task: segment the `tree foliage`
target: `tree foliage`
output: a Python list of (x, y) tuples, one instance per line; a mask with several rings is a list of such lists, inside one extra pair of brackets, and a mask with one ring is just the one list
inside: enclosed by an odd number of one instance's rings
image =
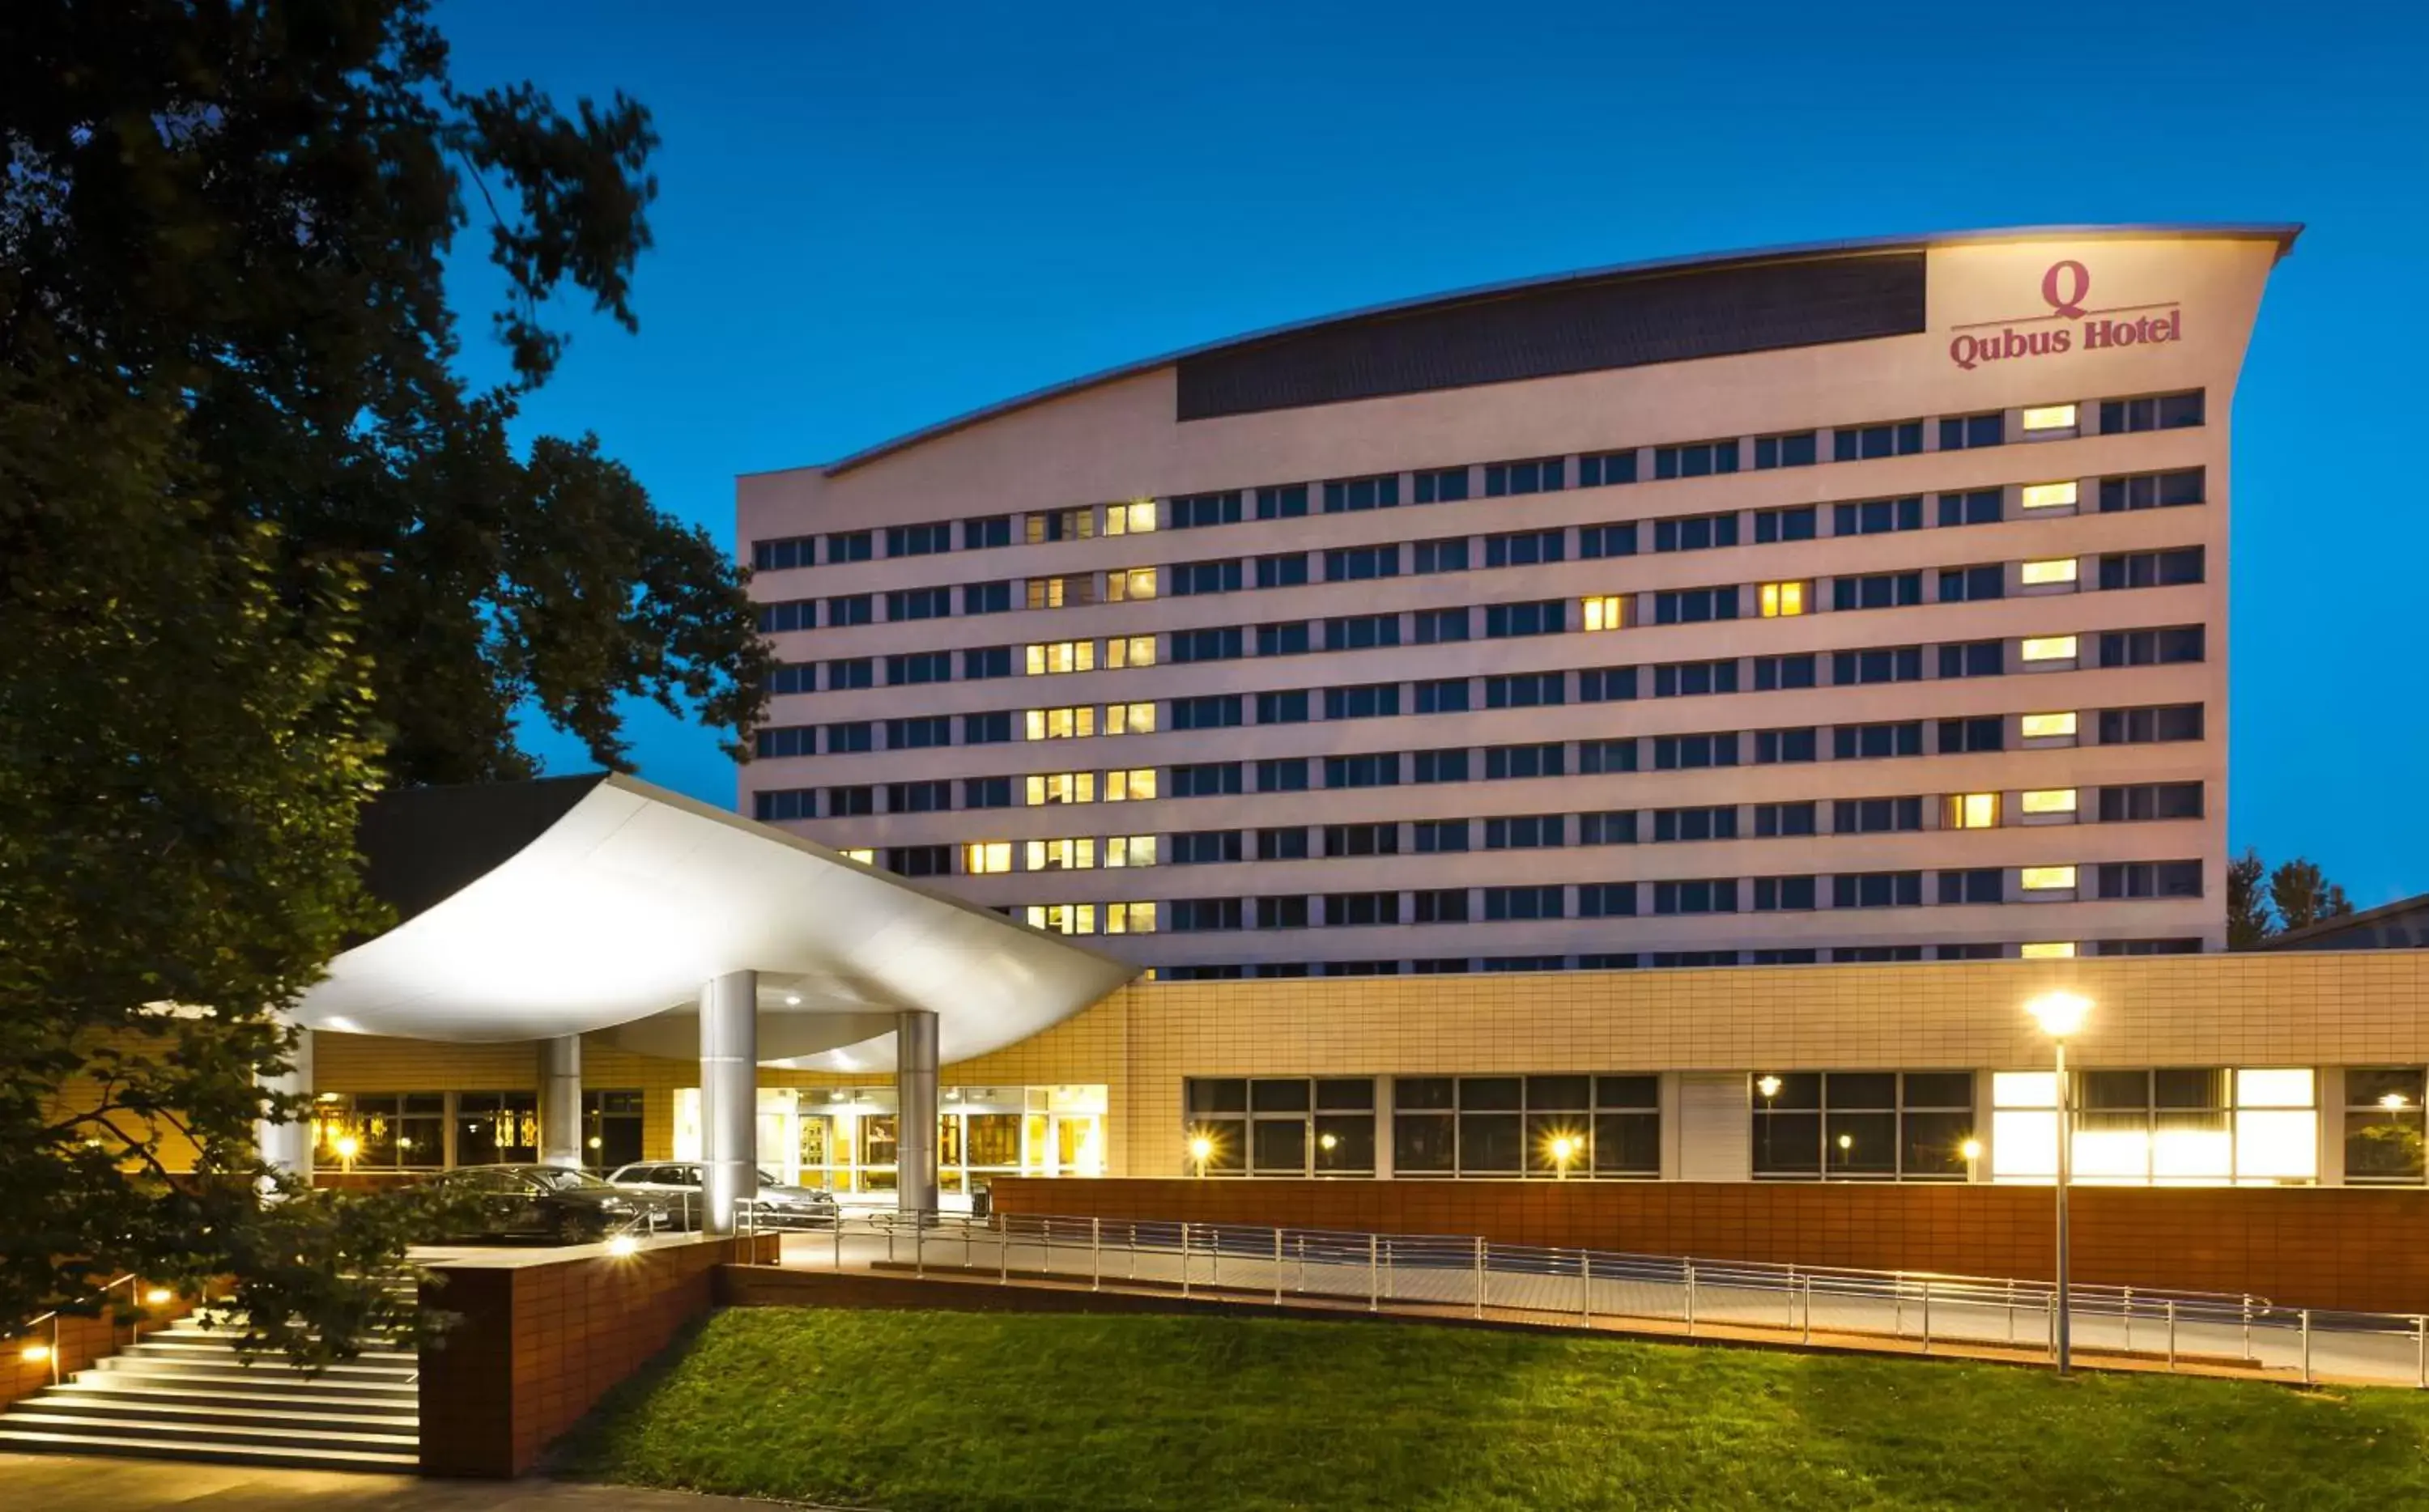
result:
[(2229, 949), (2250, 949), (2275, 935), (2355, 912), (2355, 907), (2341, 887), (2326, 879), (2321, 865), (2300, 856), (2271, 870), (2255, 848), (2249, 848), (2228, 865), (2227, 927)]
[(2273, 923), (2263, 890), (2267, 866), (2256, 849), (2249, 848), (2230, 863), (2227, 871), (2227, 945), (2230, 950), (2251, 949), (2260, 944), (2272, 931)]
[[(410, 1205), (306, 1192), (262, 1209), (253, 1120), (298, 1110), (255, 1090), (286, 1054), (277, 1017), (344, 943), (382, 923), (355, 877), (355, 808), (379, 784), (513, 778), (534, 769), (512, 734), (517, 710), (536, 706), (608, 766), (628, 764), (618, 706), (643, 698), (721, 729), (737, 751), (758, 713), (766, 664), (739, 573), (702, 532), (671, 519), (590, 437), (510, 443), (517, 403), (565, 351), (546, 311), (570, 294), (629, 328), (657, 140), (645, 109), (626, 97), (562, 111), (534, 88), (459, 89), (423, 0), (34, 0), (0, 8), (0, 1322), (88, 1294), (100, 1270), (180, 1281), (231, 1273), (299, 1352), (341, 1353), (384, 1315), (366, 1274), (395, 1262)], [(459, 232), (479, 223), (510, 294), (491, 324), (511, 353), (514, 380), (487, 392), (467, 386), (441, 271)]]

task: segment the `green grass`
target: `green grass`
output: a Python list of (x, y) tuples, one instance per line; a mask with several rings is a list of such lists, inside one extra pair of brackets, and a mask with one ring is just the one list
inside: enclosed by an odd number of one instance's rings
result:
[(563, 1472), (620, 1482), (916, 1512), (1026, 1508), (1354, 1509), (1744, 1508), (2288, 1509), (2368, 1512), (2429, 1505), (2429, 1398), (2394, 1390), (2324, 1392), (2166, 1376), (2087, 1374), (2061, 1383), (2045, 1371), (1943, 1362), (1792, 1354), (1413, 1325), (1138, 1316), (1042, 1316), (768, 1308), (724, 1310), (612, 1397), (559, 1448)]

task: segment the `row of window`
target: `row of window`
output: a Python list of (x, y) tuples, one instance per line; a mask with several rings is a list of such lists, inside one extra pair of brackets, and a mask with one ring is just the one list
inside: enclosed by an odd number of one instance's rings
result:
[(2014, 959), (2072, 959), (2081, 956), (2141, 956), (2200, 953), (2201, 940), (2189, 937), (2102, 940), (2089, 943), (2037, 941), (1811, 946), (1504, 956), (1428, 958), (1405, 961), (1384, 960), (1185, 963), (1156, 968), (1155, 978), (1169, 982), (1325, 977), (1524, 973), (1575, 970), (1698, 969), (1834, 963), (1859, 964)]
[[(759, 629), (765, 634), (874, 624), (906, 622), (953, 616), (1000, 614), (1016, 608), (1050, 609), (1156, 599), (1162, 571), (1173, 597), (1189, 597), (1310, 584), (1311, 552), (1297, 551), (1027, 579), (1000, 581), (765, 602), (759, 606)], [(1745, 537), (1738, 511), (1637, 522), (1566, 527), (1413, 541), (1359, 547), (1324, 551), (1325, 582), (1363, 582), (1401, 576), (1404, 559), (1413, 576), (1556, 563), (1574, 560), (1606, 560), (1636, 555), (1645, 536), (1656, 553), (1735, 547)], [(1752, 512), (1751, 537), (1756, 544), (1815, 541), (1826, 518), (1834, 537), (1923, 529), (1924, 495), (1826, 505), (1803, 505)], [(2098, 496), (2103, 512), (2199, 503), (2206, 497), (2203, 468), (2101, 478)], [(1939, 495), (1938, 523), (1942, 526), (1991, 522), (2005, 518), (2005, 489)], [(2067, 514), (2079, 504), (2078, 485), (2070, 481), (2023, 485), (2017, 492), (2024, 516)], [(2051, 578), (2056, 563), (2026, 564), (2023, 586), (2074, 580)], [(2200, 581), (2197, 555), (2189, 577), (2174, 581)]]
[[(1404, 494), (1419, 505), (1507, 496), (1560, 491), (1570, 485), (1570, 457), (1559, 456), (1172, 497), (1160, 511), (1152, 499), (1024, 515), (1017, 534), (1010, 514), (892, 527), (882, 532), (888, 559), (953, 551), (957, 525), (961, 550), (974, 550), (1066, 540), (1232, 523), (1248, 518), (1274, 519), (1397, 507)], [(1661, 480), (1737, 473), (1749, 458), (1755, 470), (1814, 465), (1825, 459), (1821, 429), (1762, 436), (1720, 439), (1582, 454), (1574, 459), (1577, 487), (1631, 485), (1643, 475)], [(2056, 439), (2083, 435), (2082, 405), (2059, 403), (2018, 411), (2012, 432), (2005, 411), (1941, 418), (1935, 422), (1939, 451), (1972, 450), (2021, 440)], [(865, 530), (753, 541), (752, 567), (760, 571), (874, 560), (881, 532)], [(2097, 402), (2098, 435), (2200, 426), (2205, 422), (2205, 394), (2195, 391)], [(1922, 453), (1934, 425), (1922, 419), (1828, 429), (1827, 459), (1844, 462)]]

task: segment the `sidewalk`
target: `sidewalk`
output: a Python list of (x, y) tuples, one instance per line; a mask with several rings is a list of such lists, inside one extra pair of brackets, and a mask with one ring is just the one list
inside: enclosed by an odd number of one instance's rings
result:
[(57, 1512), (146, 1512), (162, 1507), (207, 1512), (765, 1512), (780, 1504), (611, 1486), (580, 1485), (534, 1479), (512, 1482), (457, 1481), (91, 1456), (0, 1454), (0, 1505)]

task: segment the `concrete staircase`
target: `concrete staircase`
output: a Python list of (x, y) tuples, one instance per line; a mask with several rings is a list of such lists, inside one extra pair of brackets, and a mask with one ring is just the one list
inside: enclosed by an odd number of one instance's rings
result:
[(247, 1365), (233, 1349), (242, 1325), (224, 1318), (209, 1328), (200, 1314), (188, 1318), (0, 1413), (0, 1451), (65, 1453), (411, 1474), (419, 1465), (418, 1360), (410, 1351), (369, 1349), (353, 1360), (308, 1375), (270, 1356)]

